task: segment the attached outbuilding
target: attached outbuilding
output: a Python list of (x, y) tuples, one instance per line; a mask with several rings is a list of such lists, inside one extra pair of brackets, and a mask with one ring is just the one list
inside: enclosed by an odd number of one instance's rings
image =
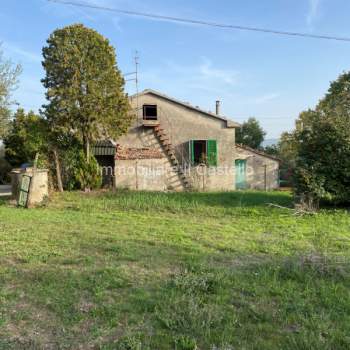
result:
[(236, 144), (235, 149), (236, 184), (236, 189), (242, 189), (271, 190), (279, 189), (279, 171), (280, 159), (255, 149), (242, 145)]

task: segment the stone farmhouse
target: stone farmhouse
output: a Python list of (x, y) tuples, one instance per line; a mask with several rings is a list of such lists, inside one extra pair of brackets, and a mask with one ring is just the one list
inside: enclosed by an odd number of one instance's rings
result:
[(102, 141), (96, 144), (93, 150), (99, 164), (103, 167), (105, 184), (113, 184), (114, 187), (141, 190), (164, 191), (169, 190), (180, 191), (189, 190), (212, 191), (225, 191), (250, 188), (270, 190), (278, 187), (278, 160), (264, 154), (235, 144), (235, 130), (239, 124), (220, 115), (220, 102), (216, 100), (216, 113), (206, 111), (153, 90), (148, 89), (130, 98), (131, 105), (136, 113), (136, 117), (133, 124), (127, 133), (115, 141)]

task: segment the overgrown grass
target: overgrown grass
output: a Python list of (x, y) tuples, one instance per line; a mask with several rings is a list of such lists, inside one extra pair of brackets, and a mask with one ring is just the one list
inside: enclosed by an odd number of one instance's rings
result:
[(350, 349), (350, 219), (346, 210), (324, 210), (313, 216), (297, 217), (290, 210), (267, 206), (272, 203), (287, 207), (291, 206), (291, 196), (285, 193), (234, 192), (220, 193), (147, 193), (126, 191), (113, 193), (67, 193), (54, 197), (47, 207), (29, 210), (15, 208), (3, 200), (0, 205), (0, 349), (179, 349)]

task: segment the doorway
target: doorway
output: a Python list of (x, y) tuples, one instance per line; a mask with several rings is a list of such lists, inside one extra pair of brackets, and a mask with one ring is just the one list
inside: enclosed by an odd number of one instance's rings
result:
[(236, 159), (235, 162), (235, 175), (236, 189), (241, 189), (239, 190), (246, 189), (246, 160), (240, 159)]

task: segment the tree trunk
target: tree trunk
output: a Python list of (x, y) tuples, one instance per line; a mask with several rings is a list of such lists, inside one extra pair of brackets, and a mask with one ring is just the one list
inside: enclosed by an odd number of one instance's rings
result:
[[(88, 138), (86, 136), (85, 141), (86, 158), (86, 161), (88, 165), (90, 162), (90, 152), (91, 154), (90, 147), (90, 142)], [(88, 186), (85, 186), (84, 191), (86, 192), (90, 192), (91, 190), (92, 189)]]
[(87, 138), (85, 142), (86, 152), (86, 158), (88, 164), (90, 161), (90, 143), (88, 139)]
[(53, 151), (54, 158), (56, 170), (57, 184), (59, 192), (63, 192), (64, 191), (63, 188), (61, 173), (60, 161), (59, 160), (57, 149), (55, 148)]

